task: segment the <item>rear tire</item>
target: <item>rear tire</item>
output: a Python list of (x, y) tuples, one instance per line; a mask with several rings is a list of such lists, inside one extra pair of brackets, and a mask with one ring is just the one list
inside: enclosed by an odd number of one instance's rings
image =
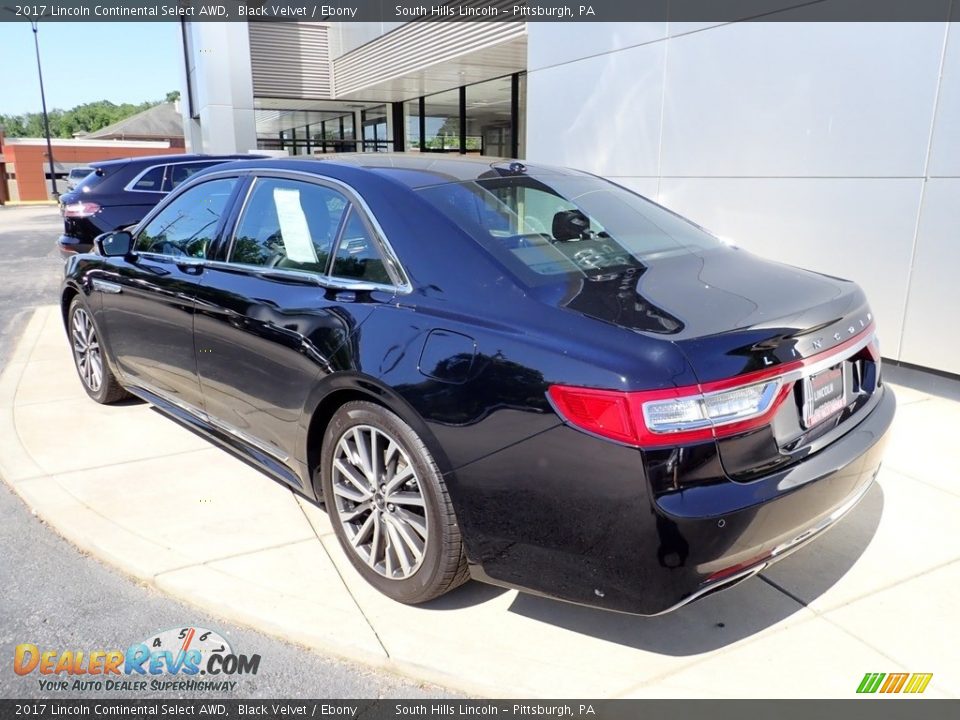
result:
[(384, 594), (398, 602), (413, 604), (429, 601), (463, 584), (468, 578), (467, 565), (458, 524), (442, 477), (429, 451), (414, 431), (395, 414), (377, 404), (353, 400), (337, 410), (325, 431), (321, 461), (321, 487), (327, 509), (338, 540), (350, 561), (364, 579)]
[(102, 343), (101, 336), (91, 313), (79, 295), (73, 298), (68, 311), (67, 331), (72, 350), (73, 359), (82, 385), (89, 396), (95, 401), (101, 404), (109, 404), (126, 398), (130, 396), (114, 375), (107, 360), (106, 350)]

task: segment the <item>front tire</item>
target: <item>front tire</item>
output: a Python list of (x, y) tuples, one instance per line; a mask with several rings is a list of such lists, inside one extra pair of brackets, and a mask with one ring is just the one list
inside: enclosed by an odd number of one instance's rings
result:
[(367, 582), (392, 599), (407, 604), (422, 603), (444, 594), (465, 582), (469, 576), (459, 529), (445, 484), (429, 451), (414, 431), (395, 414), (378, 405), (363, 401), (353, 401), (345, 404), (335, 413), (325, 432), (321, 462), (321, 489), (338, 541), (352, 564)]
[(79, 295), (73, 298), (69, 308), (67, 328), (76, 369), (86, 392), (93, 400), (101, 404), (109, 404), (129, 397), (129, 393), (122, 387), (109, 367), (100, 334), (94, 322), (92, 315)]

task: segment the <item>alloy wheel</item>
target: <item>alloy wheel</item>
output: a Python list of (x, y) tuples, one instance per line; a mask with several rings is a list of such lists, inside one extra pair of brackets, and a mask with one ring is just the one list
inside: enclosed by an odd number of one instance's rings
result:
[(99, 341), (91, 318), (85, 309), (78, 307), (73, 313), (71, 323), (71, 332), (75, 359), (80, 376), (85, 385), (94, 393), (99, 392), (103, 379), (103, 363)]
[(347, 430), (338, 441), (332, 463), (332, 486), (338, 517), (351, 547), (368, 566), (383, 577), (398, 580), (409, 578), (418, 570), (423, 560), (429, 531), (424, 498), (418, 477), (410, 458), (398, 441), (380, 429), (367, 425), (357, 425)]

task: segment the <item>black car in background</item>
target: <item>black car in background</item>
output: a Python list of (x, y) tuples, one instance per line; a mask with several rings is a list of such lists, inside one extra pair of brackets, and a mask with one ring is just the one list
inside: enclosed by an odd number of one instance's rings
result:
[(360, 574), (383, 593), (404, 603), (424, 602), (473, 578), (608, 609), (654, 615), (743, 580), (810, 541), (851, 509), (871, 486), (880, 464), (896, 401), (883, 382), (873, 313), (856, 283), (772, 262), (730, 245), (644, 197), (588, 173), (507, 161), (372, 153), (353, 157), (235, 162), (205, 171), (178, 188), (134, 229), (98, 237), (96, 252), (67, 260), (60, 304), (78, 371), (89, 396), (106, 404), (132, 393), (234, 450), (307, 497), (323, 500), (344, 551)]
[(178, 154), (119, 159), (93, 164), (89, 175), (73, 189), (60, 197), (60, 210), (64, 220), (64, 230), (57, 243), (63, 256), (91, 250), (96, 236), (105, 232), (124, 228), (136, 224), (164, 197), (179, 184), (197, 172), (225, 161), (258, 157), (254, 155), (226, 155)]

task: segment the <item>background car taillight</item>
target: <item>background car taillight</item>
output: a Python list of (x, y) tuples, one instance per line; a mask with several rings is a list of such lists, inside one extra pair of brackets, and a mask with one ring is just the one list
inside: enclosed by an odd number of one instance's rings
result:
[(66, 218), (83, 218), (92, 216), (100, 210), (99, 204), (92, 202), (73, 202), (63, 206), (63, 216)]
[(766, 424), (788, 395), (793, 385), (777, 376), (756, 382), (755, 375), (752, 382), (721, 389), (697, 386), (664, 390), (630, 392), (603, 390), (556, 385), (550, 387), (549, 396), (560, 415), (574, 426), (597, 435), (640, 447), (652, 447), (704, 441), (743, 432)]

